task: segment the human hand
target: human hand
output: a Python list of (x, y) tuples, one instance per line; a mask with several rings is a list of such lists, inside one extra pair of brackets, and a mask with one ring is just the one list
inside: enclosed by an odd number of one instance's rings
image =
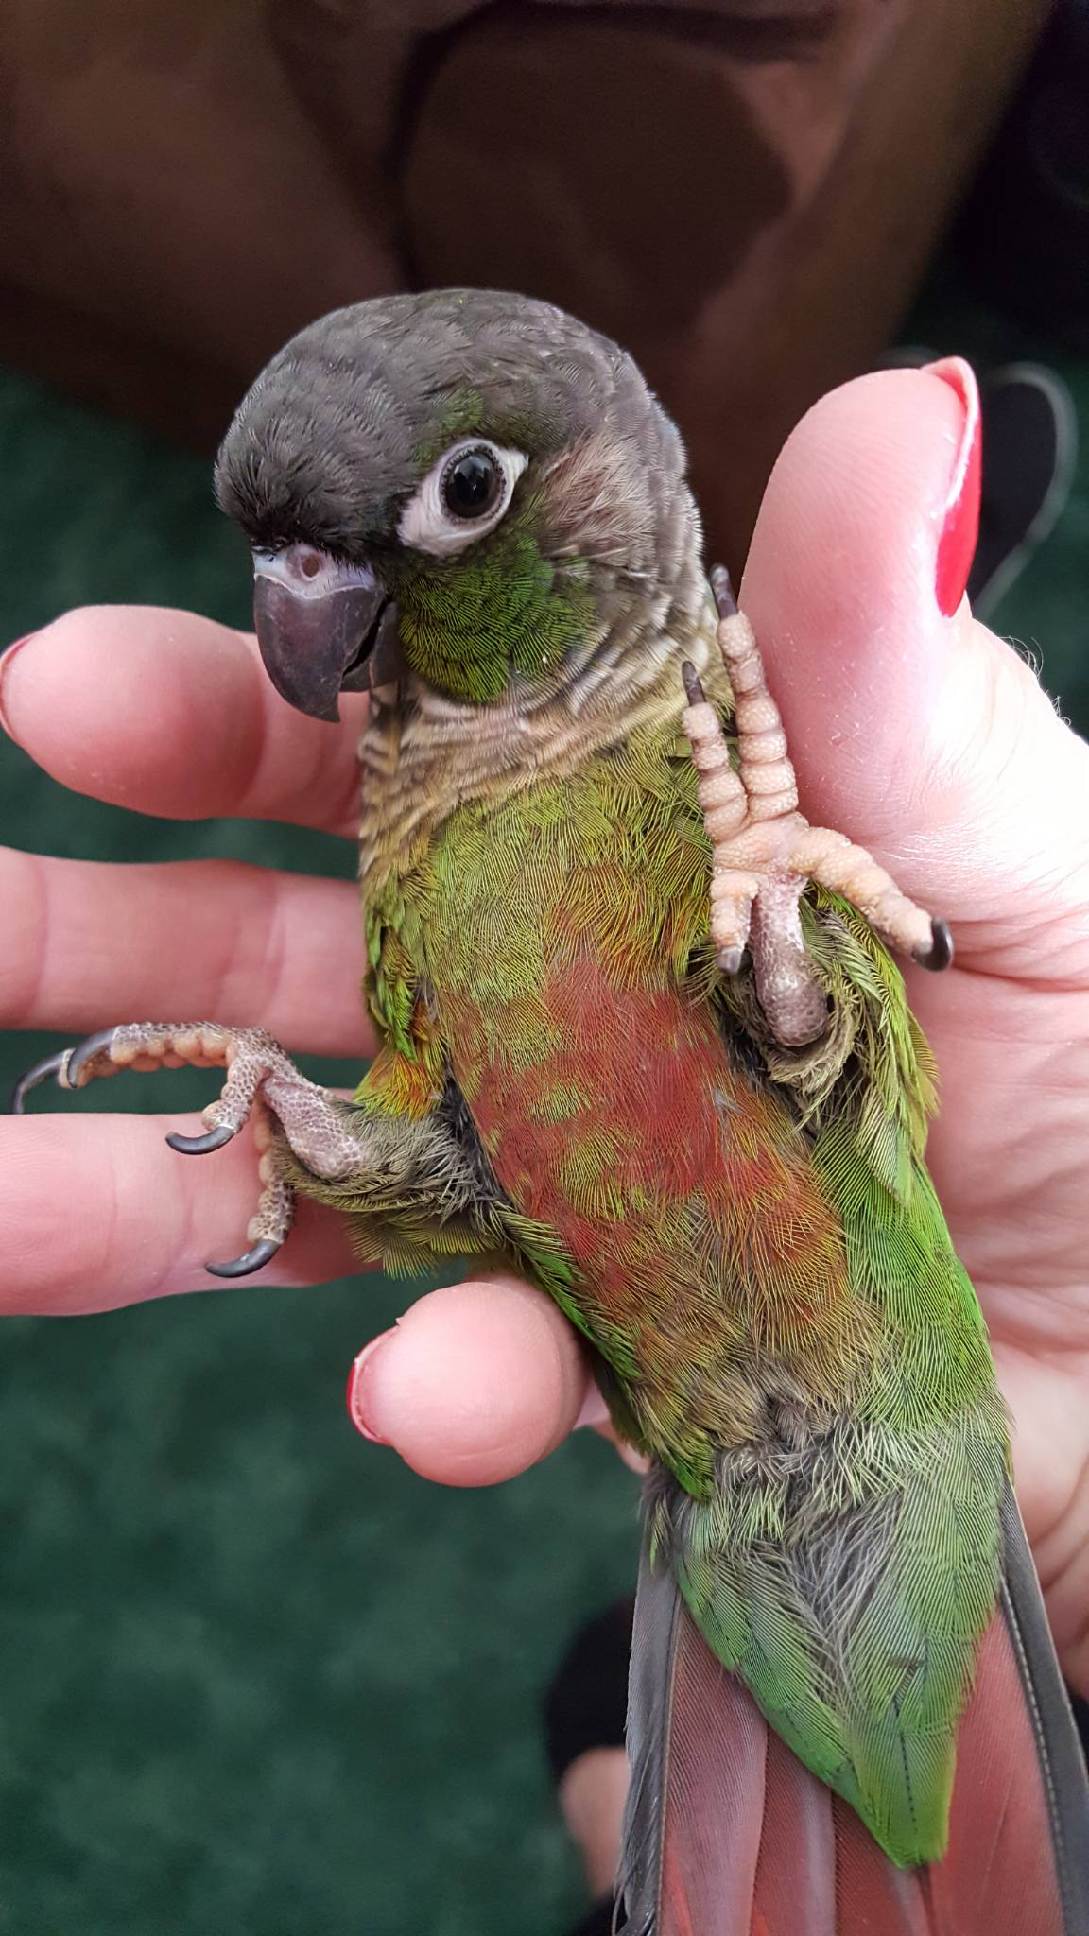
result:
[[(825, 399), (793, 433), (768, 489), (741, 593), (762, 643), (801, 779), (803, 806), (868, 845), (890, 865), (903, 888), (952, 922), (959, 962), (949, 976), (912, 978), (914, 1001), (938, 1051), (945, 1107), (931, 1141), (934, 1173), (965, 1263), (986, 1307), (1003, 1385), (1015, 1417), (1015, 1461), (1024, 1510), (1068, 1676), (1089, 1685), (1089, 1288), (1079, 1281), (1089, 1224), (1082, 1172), (1089, 1157), (1089, 750), (1060, 721), (1023, 662), (957, 606), (971, 535), (941, 542), (954, 477), (964, 471), (959, 365), (950, 380), (899, 371), (857, 381)], [(79, 1032), (110, 1018), (202, 1011), (242, 1024), (259, 1019), (295, 1051), (366, 1054), (358, 987), (361, 960), (355, 889), (216, 863), (121, 871), (1, 854), (10, 966), (0, 984), (0, 1022)], [(303, 821), (351, 836), (362, 699), (346, 699), (338, 732), (299, 717), (266, 682), (249, 640), (192, 616), (138, 610), (71, 613), (9, 662), (0, 694), (12, 734), (51, 774), (76, 790), (172, 817), (242, 814)], [(237, 1240), (253, 1199), (253, 1153), (247, 1137), (202, 1166), (179, 1163), (153, 1117), (34, 1117), (0, 1123), (1, 1309), (69, 1312), (197, 1287), (203, 1259)], [(603, 1416), (572, 1330), (544, 1295), (502, 1273), (425, 1296), (366, 1353), (354, 1385), (354, 1415), (419, 1471), (453, 1484), (506, 1478), (551, 1450), (580, 1418)], [(350, 1266), (336, 1221), (304, 1204), (297, 1230), (269, 1276), (285, 1282), (330, 1277)], [(102, 687), (102, 650), (108, 641), (112, 684)]]
[[(200, 1013), (237, 1024), (260, 1019), (290, 1050), (362, 1059), (375, 1048), (361, 1000), (362, 953), (358, 890), (350, 881), (314, 880), (216, 860), (121, 868), (0, 850), (0, 900), (6, 919), (0, 966), (0, 1026), (57, 1029), (76, 1037), (116, 1017)], [(355, 752), (367, 700), (346, 694), (337, 731), (294, 712), (272, 690), (251, 639), (190, 614), (99, 607), (70, 613), (16, 648), (0, 664), (0, 717), (13, 737), (62, 784), (128, 808), (178, 819), (238, 816), (296, 821), (354, 839), (359, 781)], [(53, 1314), (89, 1311), (209, 1286), (202, 1262), (221, 1248), (235, 1250), (254, 1207), (256, 1157), (248, 1130), (207, 1165), (181, 1161), (162, 1141), (169, 1122), (152, 1115), (63, 1113), (0, 1117), (0, 1313)], [(588, 1385), (575, 1338), (543, 1295), (513, 1281), (472, 1281), (422, 1300), (395, 1335), (412, 1342), (393, 1359), (410, 1384), (383, 1408), (381, 1429), (427, 1475), (458, 1484), (493, 1480), (543, 1457), (571, 1428)], [(304, 1200), (288, 1246), (261, 1281), (296, 1283), (329, 1279), (359, 1267), (341, 1221)], [(410, 1383), (444, 1365), (445, 1400), (427, 1391), (417, 1420)]]
[(928, 1159), (956, 1244), (980, 1296), (1012, 1421), (1015, 1482), (1066, 1677), (1089, 1689), (1089, 1214), (1089, 746), (1063, 723), (1019, 654), (974, 620), (962, 595), (975, 527), (954, 484), (969, 475), (977, 398), (968, 366), (950, 361), (937, 367), (867, 376), (824, 398), (790, 438), (767, 490), (741, 592), (779, 698), (805, 810), (872, 849), (906, 893), (949, 921), (957, 944), (954, 970), (937, 978), (908, 968), (909, 995), (940, 1063), (942, 1104), (928, 1143)]

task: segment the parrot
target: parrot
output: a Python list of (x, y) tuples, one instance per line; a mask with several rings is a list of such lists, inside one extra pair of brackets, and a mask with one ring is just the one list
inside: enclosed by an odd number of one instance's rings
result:
[(618, 1432), (647, 1462), (628, 1699), (630, 1787), (616, 1890), (618, 1931), (653, 1936), (1088, 1936), (1089, 1788), (1011, 1482), (1010, 1437), (982, 1314), (925, 1166), (936, 1069), (908, 1004), (898, 953), (938, 970), (952, 959), (952, 936), (858, 846), (806, 820), (758, 642), (722, 568), (708, 570), (680, 432), (623, 349), (547, 302), (493, 290), (451, 289), (379, 298), (339, 309), (299, 332), (253, 382), (216, 458), (216, 497), (252, 547), (256, 642), (275, 690), (303, 713), (335, 722), (342, 691), (370, 691), (361, 743), (359, 863), (368, 1001), (380, 1047), (351, 1098), (306, 1079), (264, 1030), (203, 1023), (118, 1023), (28, 1071), (15, 1105), (48, 1076), (66, 1090), (122, 1068), (186, 1062), (225, 1070), (200, 1134), (167, 1138), (182, 1154), (212, 1153), (253, 1121), (261, 1181), (244, 1252), (209, 1269), (227, 1278), (260, 1269), (286, 1239), (300, 1192), (343, 1212), (362, 1254), (403, 1272), (446, 1258), (502, 1255), (550, 1295), (580, 1334)]

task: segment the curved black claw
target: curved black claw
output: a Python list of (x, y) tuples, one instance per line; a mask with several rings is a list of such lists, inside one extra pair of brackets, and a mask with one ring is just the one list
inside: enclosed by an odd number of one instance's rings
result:
[(26, 1098), (30, 1092), (52, 1077), (60, 1081), (72, 1054), (71, 1049), (65, 1049), (43, 1059), (34, 1065), (19, 1078), (12, 1090), (9, 1105), (9, 1112), (14, 1115), (25, 1114)]
[(166, 1135), (165, 1140), (168, 1146), (179, 1153), (196, 1155), (210, 1153), (224, 1147), (234, 1136), (236, 1131), (229, 1126), (220, 1125), (202, 1134), (191, 1136), (178, 1132), (171, 1132)]
[(729, 573), (726, 567), (716, 564), (710, 571), (710, 582), (719, 618), (725, 619), (734, 615), (738, 609)]
[(11, 1114), (24, 1114), (26, 1099), (31, 1091), (51, 1078), (55, 1078), (60, 1088), (71, 1091), (80, 1086), (79, 1076), (88, 1061), (97, 1054), (110, 1049), (116, 1030), (111, 1027), (93, 1033), (75, 1045), (59, 1051), (35, 1064), (18, 1080), (12, 1092), (9, 1106)]
[(263, 1238), (244, 1254), (228, 1262), (205, 1264), (206, 1272), (222, 1279), (232, 1279), (251, 1274), (265, 1267), (282, 1247), (282, 1242), (268, 1238)]
[(694, 706), (704, 702), (704, 690), (698, 673), (692, 662), (685, 660), (682, 665), (681, 672), (688, 704)]
[(950, 928), (944, 920), (931, 919), (931, 945), (929, 949), (915, 952), (914, 958), (924, 968), (932, 972), (940, 972), (950, 968), (954, 959), (954, 944)]
[(79, 1085), (79, 1076), (89, 1060), (99, 1053), (109, 1051), (117, 1031), (114, 1026), (97, 1031), (86, 1037), (68, 1052), (67, 1063), (59, 1079), (63, 1088), (76, 1089)]

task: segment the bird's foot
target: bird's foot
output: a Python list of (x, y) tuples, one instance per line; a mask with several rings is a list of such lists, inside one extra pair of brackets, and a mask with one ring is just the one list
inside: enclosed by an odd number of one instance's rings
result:
[(144, 1071), (187, 1064), (227, 1069), (220, 1095), (201, 1112), (208, 1129), (195, 1137), (173, 1132), (165, 1138), (172, 1149), (196, 1156), (222, 1148), (251, 1120), (258, 1152), (261, 1188), (257, 1210), (247, 1229), (250, 1249), (230, 1262), (206, 1265), (211, 1274), (222, 1277), (244, 1276), (263, 1267), (282, 1246), (294, 1218), (295, 1192), (288, 1176), (288, 1149), (315, 1175), (332, 1180), (358, 1167), (360, 1150), (344, 1103), (302, 1075), (271, 1036), (261, 1029), (233, 1029), (207, 1022), (181, 1024), (129, 1024), (103, 1030), (34, 1066), (17, 1084), (12, 1101), (13, 1113), (22, 1114), (28, 1093), (52, 1077), (63, 1091), (82, 1088), (92, 1081), (128, 1068)]
[(949, 929), (902, 894), (888, 873), (864, 850), (832, 830), (812, 827), (799, 810), (796, 780), (779, 711), (768, 690), (760, 654), (749, 621), (737, 609), (727, 572), (717, 566), (710, 576), (719, 616), (718, 641), (734, 692), (737, 766), (734, 770), (718, 714), (706, 700), (696, 670), (686, 663), (684, 727), (700, 777), (699, 798), (713, 852), (711, 932), (721, 970), (736, 973), (749, 946), (757, 994), (773, 1035), (785, 1047), (799, 1047), (818, 1038), (828, 1022), (828, 1000), (805, 951), (798, 904), (810, 879), (850, 900), (890, 945), (934, 971), (949, 966), (954, 955)]

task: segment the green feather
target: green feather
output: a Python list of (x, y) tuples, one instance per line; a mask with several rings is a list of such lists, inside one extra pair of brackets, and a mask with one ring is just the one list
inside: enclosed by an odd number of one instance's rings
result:
[(585, 636), (594, 612), (584, 573), (576, 563), (559, 569), (542, 554), (535, 533), (535, 506), (531, 496), (516, 506), (493, 535), (452, 560), (431, 560), (416, 554), (391, 560), (385, 578), (398, 601), (400, 646), (411, 669), (440, 690), (480, 703), (498, 699), (508, 687), (512, 672), (538, 679), (558, 667), (568, 649)]

